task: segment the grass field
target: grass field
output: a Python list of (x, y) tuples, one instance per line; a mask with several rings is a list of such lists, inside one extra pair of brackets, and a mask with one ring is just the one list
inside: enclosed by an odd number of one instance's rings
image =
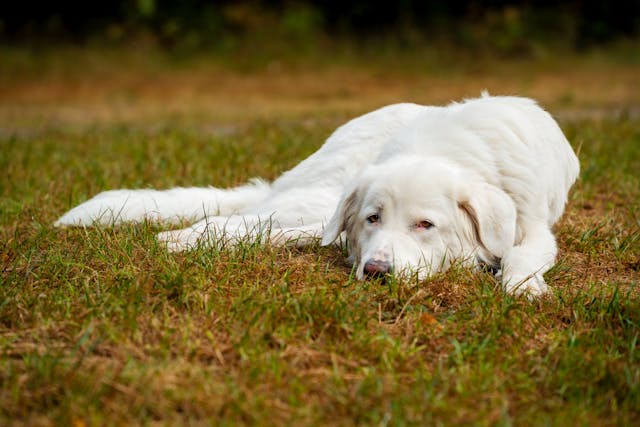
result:
[[(0, 425), (494, 425), (634, 425), (640, 417), (640, 291), (640, 62), (602, 53), (535, 61), (417, 61), (410, 58), (366, 57), (310, 62), (275, 62), (239, 69), (232, 62), (205, 58), (170, 60), (133, 51), (69, 50), (36, 52), (0, 50), (0, 318)], [(247, 245), (234, 252), (201, 250), (172, 256), (154, 241), (157, 225), (122, 226), (115, 229), (54, 229), (51, 224), (64, 211), (100, 191), (114, 188), (201, 185), (232, 186), (258, 175), (271, 179), (314, 151), (337, 125), (356, 115), (389, 102), (443, 103), (479, 94), (484, 88), (495, 94), (517, 94), (536, 98), (557, 117), (581, 159), (582, 172), (556, 233), (561, 247), (557, 265), (545, 276), (553, 291), (536, 303), (504, 295), (492, 276), (457, 269), (422, 283), (355, 282), (337, 248), (277, 249)]]

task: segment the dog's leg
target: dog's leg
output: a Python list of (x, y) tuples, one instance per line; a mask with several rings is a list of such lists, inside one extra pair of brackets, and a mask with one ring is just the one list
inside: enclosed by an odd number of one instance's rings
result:
[(167, 249), (171, 252), (180, 252), (200, 247), (216, 247), (235, 246), (241, 242), (250, 244), (258, 242), (278, 246), (290, 244), (300, 247), (307, 245), (320, 239), (322, 232), (322, 223), (318, 223), (296, 227), (280, 228), (277, 223), (268, 218), (262, 218), (258, 216), (232, 216), (230, 217), (209, 217), (187, 228), (159, 233), (156, 238), (167, 245)]
[(240, 242), (255, 242), (267, 235), (273, 224), (268, 218), (263, 220), (259, 216), (253, 215), (231, 217), (219, 216), (208, 217), (190, 226), (183, 229), (167, 231), (157, 234), (157, 240), (165, 244), (170, 252), (180, 252), (202, 247), (221, 247), (235, 246)]
[(523, 228), (523, 238), (520, 244), (511, 248), (502, 259), (502, 282), (506, 292), (517, 294), (525, 294), (532, 298), (546, 293), (548, 289), (542, 275), (554, 265), (557, 249), (555, 238), (546, 223), (540, 222)]
[(318, 223), (296, 227), (272, 229), (269, 238), (269, 243), (276, 246), (293, 245), (297, 247), (303, 247), (321, 240), (323, 228), (323, 223), (319, 222)]
[(53, 224), (57, 226), (73, 226), (112, 225), (123, 222), (137, 222), (148, 220), (171, 224), (184, 220), (196, 220), (204, 218), (210, 215), (232, 215), (238, 211), (262, 202), (267, 196), (270, 190), (269, 184), (256, 180), (247, 185), (231, 189), (203, 188), (176, 188), (162, 191), (154, 190), (115, 190), (103, 192), (67, 212)]

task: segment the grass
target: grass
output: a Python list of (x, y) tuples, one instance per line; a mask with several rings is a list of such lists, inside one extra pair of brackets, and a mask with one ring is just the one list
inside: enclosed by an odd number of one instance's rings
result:
[[(94, 51), (49, 52), (37, 57), (4, 50), (0, 97), (0, 263), (0, 425), (92, 425), (149, 424), (172, 425), (633, 425), (640, 416), (640, 299), (638, 289), (640, 265), (640, 98), (637, 63), (583, 56), (556, 62), (461, 64), (448, 76), (448, 65), (358, 62), (239, 71), (209, 59), (180, 65), (142, 59), (126, 52), (100, 56)], [(100, 191), (109, 188), (190, 185), (234, 186), (254, 176), (273, 178), (315, 150), (334, 128), (350, 117), (384, 103), (404, 100), (437, 103), (477, 94), (484, 88), (496, 93), (517, 93), (538, 98), (555, 114), (580, 155), (583, 170), (563, 218), (556, 228), (560, 249), (558, 264), (546, 275), (553, 292), (536, 303), (502, 294), (492, 276), (456, 269), (422, 283), (355, 282), (338, 250), (318, 247), (274, 249), (248, 245), (235, 251), (198, 251), (176, 256), (166, 253), (154, 240), (158, 225), (122, 226), (114, 229), (58, 230), (50, 225), (65, 210)]]

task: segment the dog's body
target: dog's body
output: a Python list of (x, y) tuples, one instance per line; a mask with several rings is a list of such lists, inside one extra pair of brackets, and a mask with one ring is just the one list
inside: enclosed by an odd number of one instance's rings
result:
[(212, 188), (178, 188), (164, 191), (146, 190), (120, 190), (104, 192), (68, 212), (57, 221), (56, 225), (88, 225), (147, 220), (171, 223), (187, 219), (199, 222), (185, 229), (161, 233), (158, 237), (173, 251), (185, 250), (197, 245), (264, 239), (278, 245), (292, 240), (301, 246), (322, 236), (324, 244), (331, 244), (345, 231), (357, 277), (379, 273), (416, 274), (420, 278), (445, 269), (456, 259), (470, 266), (485, 263), (500, 268), (506, 291), (536, 295), (547, 291), (542, 275), (553, 265), (557, 250), (551, 227), (562, 215), (569, 189), (577, 177), (579, 166), (576, 156), (553, 118), (532, 101), (522, 97), (484, 97), (445, 107), (432, 107), (409, 104), (390, 105), (355, 119), (336, 130), (318, 151), (270, 184), (257, 180), (245, 186), (227, 190)]

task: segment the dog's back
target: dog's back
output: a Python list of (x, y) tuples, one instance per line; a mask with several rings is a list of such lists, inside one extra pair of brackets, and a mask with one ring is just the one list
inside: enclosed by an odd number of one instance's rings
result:
[(501, 172), (501, 187), (513, 197), (521, 215), (525, 217), (533, 215), (546, 217), (549, 225), (553, 225), (561, 216), (567, 201), (567, 193), (579, 175), (579, 162), (573, 150), (557, 123), (552, 116), (531, 99), (518, 97), (494, 97), (485, 96), (459, 104), (455, 104), (450, 107), (453, 121), (460, 123), (481, 137), (493, 153), (493, 158)]

